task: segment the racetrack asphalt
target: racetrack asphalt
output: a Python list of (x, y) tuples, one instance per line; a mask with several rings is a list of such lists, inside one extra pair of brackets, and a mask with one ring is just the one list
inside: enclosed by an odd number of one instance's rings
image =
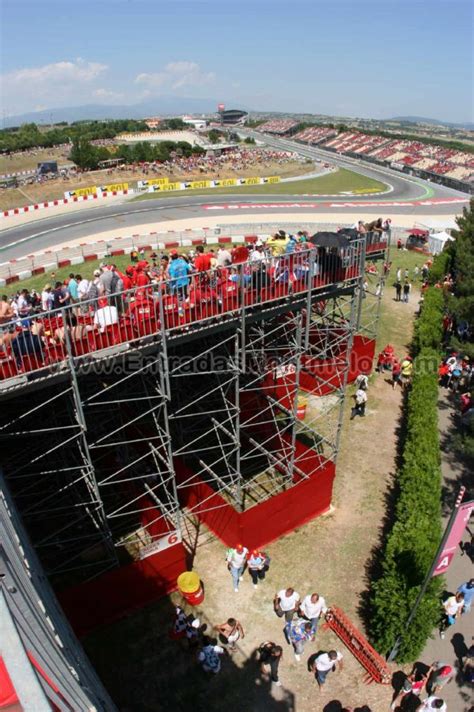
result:
[[(462, 211), (462, 203), (436, 203), (441, 200), (463, 199), (468, 203), (469, 198), (466, 194), (381, 167), (362, 165), (358, 161), (310, 147), (301, 146), (290, 141), (270, 139), (269, 145), (299, 152), (309, 157), (316, 157), (369, 176), (387, 184), (391, 190), (383, 196), (358, 195), (320, 196), (256, 194), (238, 195), (238, 188), (233, 194), (194, 196), (190, 194), (148, 201), (127, 201), (78, 211), (68, 211), (11, 226), (2, 223), (0, 235), (0, 261), (4, 262), (66, 242), (79, 241), (93, 234), (116, 230), (123, 235), (131, 234), (144, 225), (156, 222), (156, 231), (160, 232), (160, 223), (175, 220), (202, 218), (202, 224), (206, 226), (206, 218), (229, 214), (229, 206), (234, 206), (236, 218), (245, 222), (244, 214), (268, 213), (270, 204), (278, 204), (279, 208), (274, 208), (276, 217), (278, 212), (301, 214), (333, 213), (342, 217), (350, 204), (352, 213), (357, 204), (361, 204), (361, 219), (377, 216), (390, 217), (396, 222), (396, 214), (413, 215), (413, 220), (422, 215), (455, 215)], [(212, 213), (207, 212), (212, 205)], [(419, 200), (426, 204), (418, 205)]]

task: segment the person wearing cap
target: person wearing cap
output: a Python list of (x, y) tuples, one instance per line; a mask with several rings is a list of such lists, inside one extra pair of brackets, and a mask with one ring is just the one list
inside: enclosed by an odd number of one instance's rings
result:
[(440, 661), (435, 661), (430, 668), (427, 687), (429, 694), (434, 695), (453, 679), (454, 669), (449, 665)]
[(286, 589), (282, 589), (275, 595), (273, 603), (275, 612), (278, 617), (284, 617), (287, 622), (291, 621), (293, 617), (300, 605), (300, 595), (291, 586)]
[(408, 388), (411, 382), (413, 374), (413, 364), (411, 356), (406, 356), (404, 360), (402, 361), (401, 366), (401, 381), (402, 387), (405, 391)]
[(263, 581), (268, 570), (269, 559), (264, 553), (255, 548), (251, 553), (248, 559), (248, 569), (253, 583), (253, 587), (257, 589), (258, 581)]
[(241, 544), (237, 544), (235, 548), (228, 549), (226, 556), (227, 567), (231, 574), (235, 593), (238, 592), (239, 584), (243, 577), (243, 573), (249, 550)]

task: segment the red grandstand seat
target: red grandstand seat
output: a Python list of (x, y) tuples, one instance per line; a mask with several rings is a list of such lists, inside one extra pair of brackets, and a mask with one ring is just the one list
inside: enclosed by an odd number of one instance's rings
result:
[(34, 354), (29, 355), (23, 355), (21, 359), (21, 368), (18, 370), (23, 373), (28, 372), (35, 371), (44, 367), (44, 359)]
[(67, 359), (67, 352), (64, 344), (49, 344), (45, 349), (45, 360), (46, 364), (58, 363)]
[(17, 366), (16, 361), (12, 356), (8, 356), (0, 359), (0, 380), (4, 380), (14, 376), (18, 374), (18, 370)]

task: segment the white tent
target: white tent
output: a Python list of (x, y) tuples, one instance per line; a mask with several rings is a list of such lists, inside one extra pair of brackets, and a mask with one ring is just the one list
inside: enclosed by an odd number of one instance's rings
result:
[(436, 255), (442, 252), (443, 249), (446, 242), (455, 239), (445, 231), (429, 235), (428, 240), (428, 249), (431, 254)]

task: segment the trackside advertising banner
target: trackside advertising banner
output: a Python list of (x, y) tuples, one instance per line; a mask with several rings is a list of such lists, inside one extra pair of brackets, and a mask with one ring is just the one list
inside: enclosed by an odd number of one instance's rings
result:
[(474, 500), (461, 504), (457, 510), (456, 515), (447, 539), (436, 563), (433, 576), (444, 574), (447, 570), (457, 550), (465, 529), (468, 525), (471, 515), (474, 510)]
[(203, 180), (169, 183), (171, 182), (161, 183), (153, 182), (160, 179), (138, 182), (138, 188), (148, 188), (148, 192), (179, 190), (189, 190), (215, 188), (241, 186), (269, 184), (280, 182), (280, 176), (272, 176), (268, 177), (254, 177), (230, 179)]
[(98, 186), (87, 186), (89, 187), (77, 188), (72, 191), (67, 191), (63, 194), (65, 198), (81, 197), (85, 196), (94, 195), (100, 192)]
[(106, 184), (99, 186), (92, 186), (77, 188), (71, 191), (66, 191), (63, 197), (68, 198), (81, 197), (100, 194), (101, 193), (109, 193), (127, 191), (129, 190), (129, 183), (112, 183), (110, 184)]

